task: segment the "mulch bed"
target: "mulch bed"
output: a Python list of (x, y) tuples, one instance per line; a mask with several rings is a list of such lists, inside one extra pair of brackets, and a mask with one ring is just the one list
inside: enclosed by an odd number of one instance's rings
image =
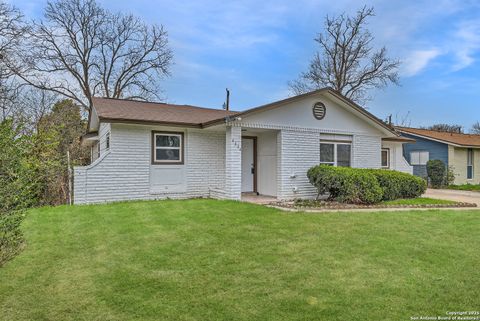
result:
[(473, 203), (458, 202), (451, 204), (426, 204), (404, 205), (398, 205), (376, 204), (372, 205), (350, 204), (341, 203), (330, 201), (313, 201), (306, 204), (299, 204), (294, 201), (279, 201), (268, 204), (271, 206), (302, 210), (326, 210), (330, 209), (334, 210), (339, 209), (360, 209), (403, 208), (433, 208), (431, 209), (440, 208), (458, 208), (477, 207), (477, 205)]

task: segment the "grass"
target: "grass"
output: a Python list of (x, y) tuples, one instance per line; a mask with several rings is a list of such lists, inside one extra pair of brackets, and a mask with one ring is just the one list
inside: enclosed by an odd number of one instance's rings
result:
[(311, 214), (282, 212), (276, 209), (228, 201), (189, 200), (183, 201), (135, 202), (105, 205), (44, 208), (31, 211), (23, 225), (28, 246), (21, 254), (0, 269), (0, 320), (276, 320), (410, 320), (410, 316), (443, 315), (448, 311), (478, 311), (480, 282), (480, 211), (457, 211), (445, 210), (390, 212)]
[(461, 185), (451, 185), (446, 188), (456, 190), (472, 191), (475, 191), (480, 192), (480, 184), (475, 184), (477, 185), (471, 184), (465, 184)]
[(444, 205), (455, 204), (458, 202), (448, 200), (444, 200), (428, 198), (419, 197), (419, 198), (406, 199), (402, 199), (382, 202), (381, 204), (388, 205)]

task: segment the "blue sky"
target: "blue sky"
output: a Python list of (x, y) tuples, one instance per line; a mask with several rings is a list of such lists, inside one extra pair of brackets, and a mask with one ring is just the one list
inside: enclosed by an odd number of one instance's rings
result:
[[(381, 119), (392, 113), (394, 119), (408, 118), (412, 126), (427, 125), (440, 122), (459, 123), (467, 129), (480, 118), (480, 1), (466, 0), (367, 1), (363, 2), (340, 0), (333, 1), (299, 0), (188, 1), (184, 0), (149, 1), (99, 0), (107, 9), (133, 13), (144, 18), (147, 22), (163, 24), (169, 32), (170, 43), (175, 55), (172, 76), (164, 81), (163, 86), (168, 102), (221, 108), (225, 94), (225, 87), (231, 88), (231, 109), (241, 110), (284, 98), (290, 95), (287, 82), (296, 78), (301, 71), (305, 70), (316, 48), (313, 39), (323, 26), (323, 19), (327, 14), (352, 13), (365, 4), (375, 8), (376, 14), (370, 21), (369, 27), (375, 38), (375, 46), (387, 46), (390, 56), (401, 59), (401, 86), (371, 92), (374, 99), (365, 106)], [(29, 17), (36, 18), (41, 16), (45, 0), (10, 0)]]

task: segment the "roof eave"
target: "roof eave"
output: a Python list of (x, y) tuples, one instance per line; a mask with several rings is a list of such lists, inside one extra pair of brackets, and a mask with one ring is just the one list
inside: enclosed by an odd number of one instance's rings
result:
[(410, 132), (405, 130), (399, 129), (397, 129), (398, 131), (402, 133), (407, 134), (425, 139), (434, 141), (445, 144), (455, 146), (453, 147), (472, 148), (480, 148), (480, 145), (468, 145), (456, 143), (449, 141), (439, 139), (428, 136)]
[(406, 143), (416, 143), (416, 140), (414, 139), (409, 138), (400, 136), (397, 137), (388, 137), (382, 138), (382, 141), (401, 142)]
[(200, 123), (195, 123), (173, 122), (164, 121), (142, 120), (137, 120), (118, 118), (113, 118), (103, 117), (99, 117), (100, 122), (109, 123), (135, 124), (144, 125), (170, 126), (175, 127), (198, 128), (202, 128), (202, 124)]

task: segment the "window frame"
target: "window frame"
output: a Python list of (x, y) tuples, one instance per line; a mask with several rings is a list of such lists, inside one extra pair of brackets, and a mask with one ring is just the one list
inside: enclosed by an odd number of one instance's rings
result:
[[(466, 175), (466, 179), (469, 180), (473, 180), (475, 175), (474, 172), (474, 151), (472, 148), (468, 148), (467, 151), (467, 162), (466, 171), (467, 169)], [(469, 177), (469, 168), (471, 168), (471, 177)]]
[(107, 132), (105, 142), (105, 150), (109, 150), (110, 148), (110, 132)]
[[(353, 158), (352, 147), (353, 145), (351, 141), (334, 141), (320, 140), (319, 145), (319, 151), (320, 149), (320, 145), (323, 144), (327, 144), (334, 145), (334, 161), (332, 162), (322, 162), (319, 158), (319, 164), (324, 165), (330, 165), (336, 167), (338, 167), (338, 162), (337, 153), (338, 155), (337, 145), (346, 145), (350, 146), (350, 163), (348, 167), (352, 167), (352, 162)], [(342, 166), (345, 167), (347, 166)]]
[[(390, 148), (386, 148), (382, 147), (381, 150), (381, 168), (386, 169), (390, 169), (391, 161)], [(383, 160), (382, 155), (383, 152), (387, 152), (387, 164), (385, 167), (382, 163)]]
[[(415, 166), (426, 166), (426, 165), (430, 159), (430, 155), (429, 151), (425, 150), (412, 150), (414, 151), (410, 151), (410, 165)], [(421, 164), (420, 159), (421, 161), (420, 154), (422, 153), (427, 153), (428, 155), (427, 162), (426, 160), (425, 164)], [(418, 153), (419, 155), (419, 159), (418, 157), (419, 162), (414, 164), (412, 156), (413, 153)]]
[[(183, 165), (185, 156), (184, 151), (185, 149), (184, 132), (164, 131), (152, 131), (151, 140), (152, 138), (151, 147), (151, 165)], [(179, 151), (179, 161), (165, 160), (156, 160), (156, 149), (162, 149), (161, 147), (157, 148), (156, 143), (156, 135), (171, 136), (180, 136), (180, 145), (178, 149)], [(177, 149), (176, 147), (172, 149)]]

